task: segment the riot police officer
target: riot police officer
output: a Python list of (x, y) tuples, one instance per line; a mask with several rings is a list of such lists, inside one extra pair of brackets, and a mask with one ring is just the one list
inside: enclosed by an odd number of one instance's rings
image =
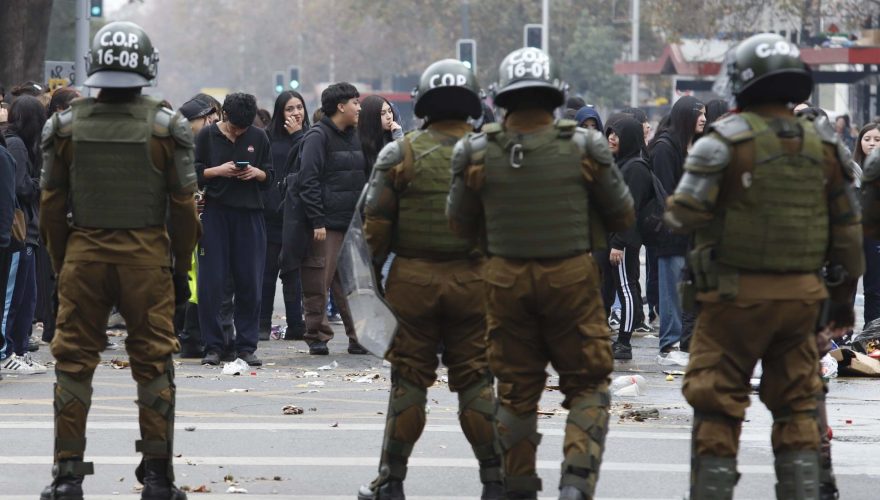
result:
[(436, 380), (438, 346), (443, 345), (442, 361), (449, 369), (449, 389), (459, 394), (459, 421), (479, 463), (484, 499), (502, 498), (500, 459), (495, 448), (493, 427), (494, 393), (486, 356), (482, 263), (475, 239), (460, 239), (450, 231), (444, 210), (450, 180), (449, 163), (455, 143), (473, 129), (467, 119), (482, 116), (480, 90), (473, 72), (460, 61), (448, 59), (433, 63), (425, 70), (414, 93), (416, 116), (426, 119), (423, 128), (387, 145), (378, 156), (367, 192), (364, 233), (376, 266), (380, 267), (392, 251), (396, 256), (388, 276), (386, 298), (399, 320), (399, 329), (386, 356), (392, 366), (392, 385), (378, 479), (359, 491), (359, 499), (404, 499), (403, 486), (408, 458), (425, 425), (426, 391)]
[(542, 484), (535, 471), (536, 449), (541, 436), (537, 431), (537, 406), (544, 389), (548, 361), (558, 373), (568, 415), (560, 485), (560, 499), (572, 500), (593, 498), (607, 432), (609, 404), (608, 378), (613, 366), (610, 337), (599, 290), (599, 271), (589, 252), (603, 242), (606, 231), (622, 231), (634, 222), (633, 202), (601, 132), (577, 128), (572, 120), (554, 121), (553, 111), (564, 103), (564, 86), (550, 57), (537, 48), (520, 48), (503, 59), (493, 102), (506, 110), (502, 124), (487, 124), (480, 134), (470, 134), (456, 144), (452, 159), (453, 178), (446, 211), (451, 225), (458, 234), (484, 241), (489, 258), (484, 270), (487, 305), (488, 354), (491, 371), (498, 379), (498, 405), (496, 409), (496, 431), (502, 452), (505, 494), (512, 499), (535, 499)]
[[(860, 213), (851, 182), (848, 155), (825, 120), (814, 122), (794, 117), (786, 104), (806, 100), (814, 84), (808, 67), (800, 60), (798, 48), (776, 34), (760, 34), (743, 41), (729, 56), (725, 70), (740, 113), (714, 123), (706, 135), (695, 144), (686, 161), (685, 174), (668, 204), (667, 223), (678, 232), (694, 232), (694, 249), (688, 257), (701, 307), (691, 347), (690, 361), (683, 385), (683, 393), (694, 410), (690, 499), (730, 499), (739, 476), (736, 470), (738, 440), (750, 392), (748, 375), (760, 358), (764, 370), (759, 397), (773, 414), (772, 444), (775, 456), (777, 499), (819, 499), (819, 428), (816, 417), (816, 396), (821, 390), (815, 334), (817, 328), (847, 329), (854, 323), (853, 300), (856, 285), (864, 267), (861, 239)], [(825, 298), (829, 298), (826, 318), (821, 315)], [(824, 266), (827, 270), (825, 285), (819, 275)]]
[[(190, 255), (201, 232), (192, 195), (197, 184), (193, 164), (192, 134), (187, 120), (140, 93), (156, 76), (158, 56), (148, 36), (134, 23), (114, 22), (97, 31), (89, 53), (86, 86), (101, 88), (97, 97), (73, 101), (71, 109), (55, 115), (44, 128), (42, 147), (44, 155), (40, 228), (55, 270), (59, 275), (59, 308), (56, 334), (50, 348), (57, 361), (54, 396), (55, 428), (53, 482), (42, 492), (41, 499), (81, 500), (83, 476), (93, 473), (92, 463), (84, 462), (86, 422), (92, 394), (92, 378), (106, 344), (105, 328), (111, 308), (117, 306), (128, 327), (126, 347), (137, 388), (141, 438), (134, 447), (144, 455), (135, 475), (144, 486), (142, 499), (183, 500), (187, 496), (174, 486), (172, 465), (175, 400), (172, 354), (180, 349), (173, 329), (174, 295), (169, 248), (175, 259), (174, 275), (185, 276), (190, 266)], [(72, 212), (72, 222), (68, 225), (67, 212)]]

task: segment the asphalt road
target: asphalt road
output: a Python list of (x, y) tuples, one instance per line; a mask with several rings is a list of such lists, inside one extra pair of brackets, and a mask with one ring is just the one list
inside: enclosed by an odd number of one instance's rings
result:
[[(195, 489), (203, 486), (211, 493), (191, 493), (193, 499), (228, 497), (229, 487), (247, 489), (247, 498), (354, 499), (359, 485), (373, 480), (377, 468), (389, 388), (389, 369), (377, 357), (348, 355), (346, 337), (339, 329), (326, 357), (308, 356), (304, 342), (262, 341), (258, 353), (264, 360), (264, 366), (240, 376), (222, 375), (220, 367), (202, 367), (197, 360), (181, 360), (177, 370), (178, 402), (175, 443), (177, 484)], [(662, 366), (656, 365), (657, 338), (635, 337), (634, 361), (617, 364), (614, 376), (637, 373), (648, 379), (645, 396), (613, 399), (611, 427), (597, 492), (600, 499), (682, 499), (688, 487), (691, 413), (680, 393), (681, 376), (667, 382)], [(4, 372), (0, 395), (0, 500), (34, 499), (50, 480), (52, 457), (52, 370), (47, 374), (16, 377)], [(113, 369), (110, 360), (127, 358), (123, 349), (105, 352), (97, 372), (88, 430), (87, 460), (95, 462), (96, 475), (87, 477), (84, 488), (88, 499), (138, 499), (134, 469), (140, 459), (133, 447), (138, 437), (136, 391), (128, 369)], [(837, 379), (830, 381), (829, 407), (835, 468), (843, 500), (876, 499), (880, 470), (880, 379)], [(440, 381), (430, 390), (428, 425), (413, 454), (405, 489), (410, 499), (436, 499), (479, 498), (478, 466), (457, 424), (457, 400), (443, 381), (445, 369), (440, 369)], [(773, 456), (769, 440), (770, 416), (755, 395), (743, 431), (739, 468), (742, 475), (735, 498), (762, 500), (773, 498)], [(544, 486), (542, 498), (556, 498), (565, 419), (561, 394), (552, 388), (558, 380), (551, 376), (541, 404), (539, 470)], [(638, 421), (625, 416), (629, 411), (658, 409), (660, 418)], [(301, 406), (303, 415), (283, 415), (284, 405)], [(46, 346), (34, 355), (43, 362), (52, 361)], [(278, 290), (275, 312), (284, 310)], [(317, 370), (335, 361), (339, 366), (329, 370)], [(123, 345), (124, 333), (110, 339)]]

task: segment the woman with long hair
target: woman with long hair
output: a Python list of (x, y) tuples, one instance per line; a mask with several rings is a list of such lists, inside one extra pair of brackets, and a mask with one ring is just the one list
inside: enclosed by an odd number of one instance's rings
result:
[[(866, 324), (880, 317), (880, 241), (866, 236), (862, 239), (866, 266), (863, 278), (864, 304), (864, 323)], [(874, 121), (864, 126), (860, 131), (856, 140), (853, 155), (853, 161), (863, 168), (866, 159), (874, 150), (880, 148), (880, 122)]]
[[(667, 120), (663, 120), (649, 147), (652, 171), (669, 194), (674, 192), (684, 172), (683, 165), (689, 149), (702, 133), (706, 123), (704, 103), (693, 97), (687, 96), (681, 98), (674, 104)], [(684, 236), (672, 235), (655, 248), (658, 261), (658, 281), (660, 309), (660, 351), (657, 360), (660, 365), (674, 365), (687, 366), (688, 354), (680, 351), (677, 345), (682, 339), (682, 311), (677, 289), (678, 283), (685, 265), (685, 257), (688, 247), (688, 238)]]
[(40, 100), (29, 95), (21, 95), (13, 101), (9, 115), (9, 124), (5, 134), (8, 149), (16, 162), (16, 196), (18, 204), (24, 213), (27, 224), (25, 247), (13, 256), (10, 270), (5, 284), (7, 291), (7, 309), (4, 313), (7, 343), (0, 357), (5, 358), (2, 368), (21, 373), (46, 373), (46, 368), (32, 359), (28, 351), (29, 339), (36, 306), (35, 250), (39, 246), (40, 239), (38, 223), (40, 163), (37, 150), (43, 126), (46, 121), (46, 111)]
[[(264, 271), (259, 330), (261, 340), (268, 340), (271, 335), (276, 284), (279, 277), (282, 240), (283, 214), (282, 204), (284, 196), (280, 188), (285, 180), (292, 162), (291, 158), (297, 156), (301, 140), (310, 125), (304, 98), (297, 91), (283, 91), (276, 99), (272, 116), (266, 128), (269, 137), (273, 164), (276, 169), (276, 186), (262, 192), (267, 239), (267, 251)], [(302, 296), (299, 272), (281, 274), (283, 288), (287, 328), (283, 338), (289, 340), (301, 340), (305, 332), (305, 326), (302, 316)]]
[(369, 173), (379, 153), (384, 146), (392, 141), (403, 137), (403, 130), (395, 119), (393, 107), (385, 98), (375, 95), (370, 95), (361, 100), (361, 110), (358, 121), (358, 132), (364, 155), (366, 159)]

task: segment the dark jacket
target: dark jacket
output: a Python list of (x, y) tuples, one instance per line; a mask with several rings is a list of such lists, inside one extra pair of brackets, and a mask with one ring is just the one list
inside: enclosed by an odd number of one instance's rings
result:
[[(649, 165), (639, 154), (625, 160), (619, 166), (623, 178), (629, 189), (633, 199), (636, 212), (636, 220), (642, 220), (647, 206), (654, 197), (654, 189)], [(613, 249), (638, 248), (642, 245), (642, 239), (638, 229), (638, 224), (632, 224), (628, 230), (618, 233), (610, 233), (610, 244)]]
[[(274, 186), (274, 172), (269, 140), (265, 132), (257, 127), (251, 126), (233, 143), (226, 137), (216, 124), (201, 129), (195, 140), (195, 165), (199, 186), (205, 188), (205, 195), (208, 202), (217, 202), (229, 207), (251, 210), (263, 210), (263, 203), (260, 191)], [(266, 172), (266, 178), (264, 182), (251, 181), (243, 182), (236, 179), (221, 177), (207, 179), (203, 176), (205, 169), (218, 166), (229, 161), (248, 161), (250, 165)]]
[[(663, 133), (656, 139), (650, 152), (651, 160), (651, 168), (654, 174), (663, 186), (667, 193), (674, 193), (684, 171), (683, 169), (685, 157), (675, 145), (675, 141), (667, 133)], [(657, 257), (678, 256), (685, 256), (688, 248), (688, 235), (670, 235), (656, 250)]]
[(4, 249), (8, 247), (10, 243), (16, 193), (15, 192), (15, 160), (5, 147), (0, 146), (0, 249)]
[(301, 168), (296, 180), (296, 189), (306, 216), (312, 228), (325, 228), (329, 230), (346, 231), (354, 213), (355, 206), (366, 182), (366, 164), (358, 136), (354, 127), (343, 131), (338, 129), (329, 117), (325, 117), (311, 129), (309, 134), (303, 138), (300, 164)]
[(266, 222), (267, 240), (271, 243), (281, 243), (283, 216), (282, 204), (284, 196), (279, 186), (285, 179), (287, 175), (288, 157), (297, 147), (305, 132), (301, 130), (290, 134), (285, 134), (281, 137), (270, 137), (270, 146), (272, 162), (274, 169), (274, 182), (272, 187), (261, 192), (264, 218)]
[(15, 160), (15, 190), (19, 206), (23, 210), (27, 224), (27, 230), (26, 243), (32, 245), (39, 245), (40, 238), (39, 231), (39, 200), (40, 196), (39, 179), (40, 175), (35, 166), (35, 152), (29, 152), (23, 140), (13, 132), (7, 131), (5, 136), (8, 150)]

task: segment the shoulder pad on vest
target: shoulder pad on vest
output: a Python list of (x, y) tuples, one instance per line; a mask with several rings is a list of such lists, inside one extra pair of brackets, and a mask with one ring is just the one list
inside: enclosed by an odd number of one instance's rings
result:
[(734, 114), (717, 121), (710, 125), (710, 130), (717, 132), (719, 136), (730, 143), (734, 143), (744, 141), (755, 137), (746, 119), (739, 115)]
[(457, 142), (453, 148), (451, 164), (453, 174), (464, 172), (469, 165), (473, 163), (480, 163), (473, 160), (478, 159), (484, 156), (488, 143), (487, 135), (481, 131), (480, 133), (469, 133)]
[(194, 141), (192, 130), (188, 120), (186, 120), (179, 112), (175, 112), (171, 118), (168, 130), (172, 138), (180, 145), (186, 147), (193, 147)]
[(403, 143), (404, 139), (399, 139), (385, 145), (379, 153), (373, 169), (383, 171), (387, 170), (401, 163), (404, 158), (404, 147)]
[(503, 131), (502, 127), (500, 123), (491, 123), (483, 126), (482, 129), (482, 134), (494, 136)]
[(569, 138), (573, 136), (574, 132), (577, 127), (577, 122), (573, 120), (567, 119), (560, 119), (555, 122), (554, 126), (559, 132), (559, 136), (565, 138)]
[(869, 183), (880, 179), (880, 149), (875, 148), (875, 149), (867, 158), (864, 163), (862, 177), (863, 183)]
[(163, 107), (159, 107), (156, 112), (153, 124), (153, 135), (159, 137), (167, 137), (171, 135), (171, 121), (174, 116), (174, 112), (170, 109)]
[(587, 155), (604, 165), (611, 165), (614, 161), (606, 139), (601, 133), (595, 130), (577, 127), (574, 131), (574, 133), (571, 139), (578, 147), (583, 155)]
[[(818, 116), (812, 123), (815, 130), (823, 142), (835, 144), (839, 143), (837, 135), (831, 123), (827, 117), (823, 116)], [(807, 127), (811, 125), (805, 124), (803, 125)]]
[(687, 157), (684, 168), (688, 171), (699, 173), (716, 173), (724, 170), (730, 161), (730, 149), (729, 145), (719, 138), (718, 134), (710, 134), (703, 137), (696, 142)]
[(72, 135), (73, 115), (72, 109), (68, 107), (68, 109), (56, 114), (50, 122), (55, 122), (53, 126), (54, 134), (60, 137), (69, 137)]

